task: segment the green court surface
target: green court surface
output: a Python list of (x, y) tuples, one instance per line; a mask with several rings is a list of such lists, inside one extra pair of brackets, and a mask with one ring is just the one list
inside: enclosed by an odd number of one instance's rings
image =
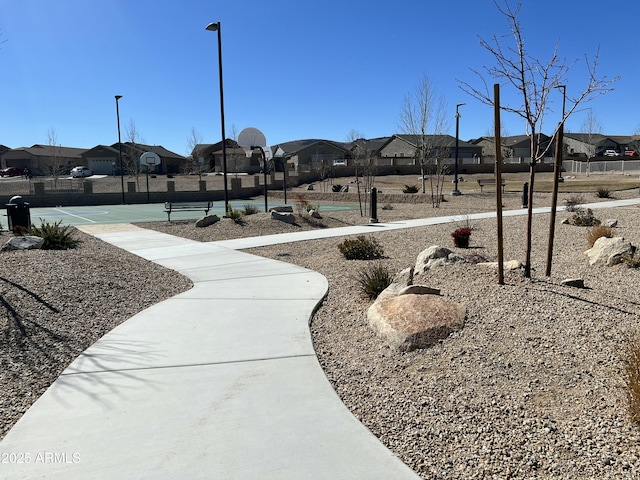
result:
[[(44, 221), (49, 223), (60, 222), (64, 225), (76, 226), (98, 224), (133, 223), (167, 221), (167, 215), (164, 210), (164, 203), (156, 204), (117, 205), (53, 207), (30, 209), (31, 223), (38, 226)], [(171, 212), (171, 221), (198, 219), (205, 215), (203, 211)], [(255, 205), (260, 211), (264, 213), (264, 201), (250, 200), (228, 202), (232, 208), (243, 211), (246, 204)], [(320, 203), (320, 212), (340, 211), (357, 209), (357, 205), (324, 204)], [(209, 213), (222, 217), (224, 213), (224, 202), (215, 202)], [(4, 211), (0, 221), (6, 229), (6, 211)], [(268, 204), (270, 208), (283, 203)]]

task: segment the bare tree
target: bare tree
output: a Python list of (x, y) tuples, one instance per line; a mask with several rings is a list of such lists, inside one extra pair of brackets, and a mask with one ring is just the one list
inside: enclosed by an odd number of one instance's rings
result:
[(446, 112), (444, 98), (437, 93), (426, 73), (419, 80), (414, 90), (405, 96), (399, 118), (399, 128), (403, 133), (415, 136), (417, 140), (416, 160), (420, 164), (422, 188), (422, 193), (426, 193), (426, 167), (429, 166), (429, 173), (436, 173), (435, 185), (432, 177), (430, 182), (433, 206), (439, 206), (440, 196), (438, 187), (445, 172), (444, 163), (438, 160), (438, 156), (442, 156), (442, 152), (439, 152), (436, 143), (438, 136), (443, 134), (447, 125)]
[(364, 134), (361, 132), (354, 129), (351, 129), (347, 136), (347, 141), (353, 144), (352, 152), (353, 156), (356, 186), (358, 198), (361, 217), (364, 216), (362, 199), (360, 187), (359, 174), (362, 169), (361, 165), (364, 154), (364, 149), (360, 147), (364, 142)]
[(492, 92), (486, 78), (503, 80), (517, 92), (519, 99), (515, 105), (504, 104), (500, 106), (504, 111), (516, 114), (524, 120), (527, 133), (530, 137), (530, 174), (528, 190), (528, 209), (526, 233), (527, 241), (526, 250), (525, 277), (531, 277), (531, 231), (533, 211), (533, 195), (536, 163), (543, 158), (553, 142), (548, 142), (545, 147), (541, 147), (540, 136), (542, 131), (545, 114), (550, 110), (549, 103), (550, 97), (555, 90), (563, 87), (567, 106), (563, 105), (563, 116), (552, 136), (552, 140), (556, 139), (558, 129), (579, 105), (612, 90), (611, 86), (618, 78), (610, 80), (596, 75), (599, 56), (599, 47), (592, 60), (585, 56), (587, 75), (586, 86), (575, 96), (566, 96), (567, 75), (576, 62), (569, 63), (558, 55), (558, 44), (554, 49), (548, 61), (544, 62), (531, 56), (526, 49), (521, 25), (518, 18), (521, 6), (519, 2), (514, 9), (507, 0), (494, 0), (495, 5), (501, 15), (507, 20), (511, 35), (511, 42), (495, 34), (490, 42), (480, 38), (480, 45), (494, 57), (495, 65), (490, 67), (483, 67), (482, 71), (472, 70), (480, 79), (482, 87), (475, 87), (466, 82), (460, 81), (462, 90), (485, 104), (493, 106), (494, 102)]
[(55, 190), (57, 188), (59, 177), (65, 174), (66, 166), (62, 154), (61, 147), (58, 143), (57, 134), (55, 128), (48, 129), (47, 134), (50, 160), (46, 165), (46, 172), (50, 174), (53, 178), (53, 184)]
[(133, 119), (130, 120), (125, 130), (125, 135), (126, 141), (130, 143), (129, 148), (126, 149), (127, 153), (123, 156), (123, 160), (125, 169), (125, 173), (136, 178), (137, 189), (140, 190), (140, 181), (139, 177), (141, 172), (141, 166), (138, 154), (138, 145), (145, 143), (145, 140), (137, 129), (136, 125)]
[(591, 108), (581, 127), (581, 132), (586, 135), (587, 150), (587, 164), (586, 175), (589, 176), (590, 172), (590, 159), (596, 155), (596, 148), (597, 138), (602, 134), (602, 128), (595, 114)]
[(187, 161), (185, 165), (186, 173), (190, 173), (194, 172), (197, 174), (200, 181), (202, 180), (202, 174), (205, 167), (203, 158), (201, 158), (201, 153), (198, 149), (203, 141), (202, 135), (193, 126), (190, 134), (187, 138)]

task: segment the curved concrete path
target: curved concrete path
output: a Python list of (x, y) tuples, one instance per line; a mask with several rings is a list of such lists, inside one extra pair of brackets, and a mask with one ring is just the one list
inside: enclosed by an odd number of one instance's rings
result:
[(194, 280), (194, 288), (143, 311), (110, 332), (77, 358), (19, 421), (0, 444), (0, 455), (19, 454), (0, 464), (0, 478), (117, 479), (141, 478), (158, 479), (419, 479), (347, 410), (326, 378), (315, 356), (308, 325), (311, 315), (328, 290), (327, 280), (320, 274), (293, 265), (247, 254), (209, 243), (205, 244), (127, 225), (89, 227), (97, 237), (147, 259), (176, 270)]
[[(292, 479), (414, 479), (419, 477), (392, 454), (346, 409), (331, 387), (317, 361), (308, 330), (309, 318), (328, 290), (327, 281), (322, 275), (293, 265), (235, 251), (261, 245), (424, 226), (454, 221), (457, 217), (431, 218), (208, 243), (200, 243), (128, 225), (81, 226), (85, 231), (137, 255), (176, 270), (194, 280), (194, 288), (143, 311), (104, 336), (75, 360), (20, 420), (0, 444), (0, 479), (36, 478), (84, 479), (88, 478)], [(607, 208), (640, 204), (640, 198), (584, 205), (590, 208)], [(496, 213), (469, 215), (470, 219), (490, 218)], [(505, 211), (505, 216), (524, 215), (526, 210)], [(534, 213), (547, 213), (549, 208), (539, 208)]]

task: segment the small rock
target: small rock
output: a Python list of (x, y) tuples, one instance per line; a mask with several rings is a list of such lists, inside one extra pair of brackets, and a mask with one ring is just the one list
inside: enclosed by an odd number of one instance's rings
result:
[(441, 293), (440, 289), (433, 288), (423, 285), (410, 285), (405, 287), (398, 292), (398, 295), (416, 294), (417, 295), (440, 295)]
[(293, 214), (292, 213), (284, 212), (280, 212), (273, 210), (275, 211), (271, 211), (271, 219), (281, 221), (285, 223), (291, 224), (295, 223), (295, 218)]
[(573, 279), (566, 279), (561, 281), (561, 285), (573, 287), (578, 288), (585, 288), (584, 281), (584, 280), (580, 278), (577, 278)]
[(195, 227), (200, 228), (202, 228), (207, 227), (216, 223), (221, 219), (216, 215), (208, 215), (198, 219), (195, 223)]
[(602, 224), (603, 226), (613, 228), (617, 226), (618, 222), (618, 220), (616, 219), (607, 219), (602, 222)]
[(4, 251), (25, 250), (40, 249), (44, 243), (44, 239), (40, 237), (36, 236), (21, 236), (17, 237), (14, 237), (10, 239), (4, 244), (0, 250)]
[(322, 217), (317, 210), (313, 209), (309, 211), (309, 215), (314, 218), (318, 219), (322, 219)]
[[(508, 261), (503, 261), (503, 270), (516, 270), (523, 267), (522, 263), (518, 260), (512, 260)], [(477, 264), (479, 266), (497, 269), (498, 267), (498, 262), (481, 262)]]

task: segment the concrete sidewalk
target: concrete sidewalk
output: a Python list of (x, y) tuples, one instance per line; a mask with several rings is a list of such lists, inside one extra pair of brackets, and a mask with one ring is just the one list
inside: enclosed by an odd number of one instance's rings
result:
[(326, 378), (315, 356), (307, 323), (328, 289), (327, 281), (322, 275), (293, 265), (247, 254), (209, 243), (205, 244), (127, 225), (83, 228), (101, 239), (184, 274), (194, 281), (195, 288), (147, 309), (111, 331), (77, 358), (19, 421), (0, 444), (0, 454), (16, 454), (0, 466), (0, 478), (119, 479), (125, 478), (214, 479), (407, 479), (420, 478), (391, 453), (343, 405)]

